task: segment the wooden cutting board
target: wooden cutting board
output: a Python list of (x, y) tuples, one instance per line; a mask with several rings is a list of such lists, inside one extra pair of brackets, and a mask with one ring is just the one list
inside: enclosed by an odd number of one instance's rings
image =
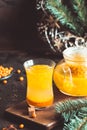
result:
[(35, 128), (35, 130), (37, 129), (38, 130), (38, 129), (45, 130), (49, 130), (55, 127), (56, 126), (60, 125), (61, 120), (59, 116), (59, 118), (57, 117), (56, 119), (55, 104), (58, 103), (60, 100), (61, 102), (68, 99), (76, 98), (77, 97), (73, 97), (65, 95), (58, 91), (58, 88), (57, 90), (55, 86), (54, 88), (54, 93), (55, 97), (54, 104), (51, 106), (42, 110), (38, 111), (36, 111), (36, 116), (37, 114), (36, 118), (30, 118), (28, 112), (28, 107), (26, 101), (23, 101), (17, 104), (18, 105), (13, 105), (10, 107), (6, 109), (6, 112), (8, 116), (11, 115), (17, 117), (15, 118), (19, 118), (20, 122), (21, 120), (26, 122), (28, 125), (29, 126), (30, 126), (32, 130)]

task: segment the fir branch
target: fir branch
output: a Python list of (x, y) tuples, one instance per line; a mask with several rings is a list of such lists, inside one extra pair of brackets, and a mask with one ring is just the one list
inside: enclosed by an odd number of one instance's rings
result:
[(87, 23), (87, 9), (86, 11), (87, 7), (85, 5), (85, 0), (77, 0), (79, 1), (75, 0), (72, 0), (72, 3), (73, 9), (75, 12), (76, 14), (77, 12), (77, 16), (78, 20), (81, 24), (83, 24), (84, 27)]
[(83, 107), (79, 110), (81, 111), (78, 111), (78, 117), (80, 118), (87, 117), (87, 107)]
[(74, 22), (73, 24), (72, 19), (71, 17), (70, 19), (71, 15), (67, 8), (66, 7), (66, 6), (61, 5), (61, 2), (59, 2), (55, 0), (56, 1), (48, 0), (45, 6), (46, 6), (46, 9), (50, 11), (62, 25), (66, 25), (67, 22), (67, 26), (72, 29), (75, 30), (76, 30), (75, 26), (73, 26)]
[[(74, 11), (77, 12), (77, 16), (76, 19), (74, 15), (65, 4), (64, 6), (60, 0), (58, 1), (59, 0), (52, 1), (54, 0), (46, 0), (45, 8), (53, 15), (54, 15), (58, 22), (60, 22), (61, 26), (62, 25), (73, 33), (79, 36), (85, 35), (83, 34), (85, 33), (84, 26), (86, 26), (85, 22), (86, 24), (85, 16), (86, 18), (86, 7), (85, 9), (86, 5), (84, 8), (84, 1), (80, 0), (77, 2), (74, 0), (73, 1), (73, 3), (72, 3)], [(76, 6), (77, 4), (77, 8)], [(80, 10), (79, 8), (80, 6)]]
[[(70, 130), (71, 127), (71, 130), (81, 130), (77, 128), (81, 128), (80, 127), (82, 123), (82, 119), (79, 119), (75, 114), (73, 118), (68, 118), (68, 122), (64, 121), (64, 125), (63, 130)], [(67, 116), (67, 115), (66, 114), (66, 116)]]
[[(63, 130), (70, 130), (71, 127), (71, 130), (87, 130), (87, 117), (83, 117), (82, 119), (77, 117), (79, 116), (75, 114), (73, 118), (67, 118), (69, 119), (68, 122), (64, 121), (64, 125)], [(62, 116), (63, 116), (63, 115), (62, 114)], [(67, 116), (67, 115), (66, 114), (66, 116)]]
[(72, 99), (71, 101), (71, 99), (61, 102), (57, 103), (55, 106), (55, 108), (56, 112), (60, 114), (60, 113), (68, 111), (75, 110), (82, 107), (87, 106), (87, 99), (81, 98), (79, 99), (74, 99), (76, 100)]
[(71, 130), (69, 129), (74, 130), (87, 130), (87, 98), (81, 98), (77, 99), (72, 99), (66, 100), (62, 102), (57, 103), (55, 108), (58, 115), (59, 114), (61, 113), (62, 118), (63, 116), (64, 121), (64, 125), (63, 130)]
[[(87, 124), (85, 123), (87, 123), (87, 117), (84, 117), (82, 120), (81, 124), (79, 125), (78, 130), (82, 130), (83, 128), (83, 130), (87, 130)], [(85, 128), (86, 126), (86, 129), (84, 129), (84, 124), (85, 126), (86, 125)]]
[[(84, 114), (83, 115), (84, 112), (85, 111), (82, 112), (83, 116), (81, 118), (78, 114), (78, 112), (81, 111), (82, 108), (79, 108), (79, 109), (75, 111), (75, 110), (67, 112), (66, 114), (66, 112), (62, 113), (62, 117), (64, 118), (64, 125), (63, 130), (70, 130), (71, 127), (71, 130), (87, 130), (87, 112), (86, 110), (85, 113), (85, 117)], [(84, 110), (86, 109), (87, 110), (86, 106), (85, 108), (84, 106), (85, 109)]]

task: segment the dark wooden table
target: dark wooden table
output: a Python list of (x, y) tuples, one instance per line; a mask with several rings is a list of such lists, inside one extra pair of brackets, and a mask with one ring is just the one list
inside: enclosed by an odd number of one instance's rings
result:
[[(8, 81), (7, 84), (3, 84), (2, 80), (1, 82), (0, 80), (0, 130), (2, 130), (2, 128), (6, 127), (11, 124), (13, 124), (17, 129), (18, 130), (19, 130), (19, 124), (23, 123), (26, 126), (21, 130), (29, 130), (34, 129), (36, 130), (36, 126), (35, 128), (31, 126), (30, 126), (31, 128), (28, 127), (28, 124), (25, 123), (23, 119), (19, 118), (21, 119), (17, 121), (17, 119), (13, 116), (11, 119), (10, 116), (7, 116), (5, 110), (13, 105), (17, 105), (15, 104), (22, 102), (24, 99), (25, 101), (26, 93), (26, 78), (25, 71), (23, 65), (24, 61), (25, 61), (32, 58), (39, 57), (43, 57), (45, 56), (34, 55), (23, 52), (17, 51), (0, 51), (0, 65), (12, 66), (14, 68), (15, 72), (12, 77), (11, 77), (6, 81)], [(22, 76), (24, 77), (24, 80), (23, 81), (19, 81), (19, 77)], [(53, 128), (53, 130), (62, 130), (62, 128), (56, 127), (57, 128)], [(17, 69), (20, 69), (21, 71), (21, 73), (20, 74), (16, 73)], [(48, 58), (47, 55), (46, 58)], [(39, 129), (41, 129), (40, 127)], [(51, 58), (52, 60), (52, 57)]]

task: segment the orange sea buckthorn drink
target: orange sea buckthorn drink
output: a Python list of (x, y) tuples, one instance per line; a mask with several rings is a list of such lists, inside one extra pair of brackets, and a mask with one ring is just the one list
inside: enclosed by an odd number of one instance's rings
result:
[[(64, 94), (71, 95), (71, 96), (87, 96), (87, 76), (85, 74), (84, 75), (81, 68), (79, 68), (79, 72), (77, 72), (78, 71), (76, 66), (73, 66), (73, 69), (76, 69), (75, 73), (72, 73), (71, 77), (70, 77), (70, 73), (68, 71), (64, 74), (64, 71), (61, 69), (61, 67), (64, 67), (60, 65), (57, 65), (54, 72), (54, 81), (57, 86), (61, 92), (63, 92)], [(86, 68), (83, 68), (84, 70), (83, 71), (85, 71), (85, 69), (86, 69), (87, 72), (87, 67)], [(63, 64), (64, 66), (65, 64)], [(76, 67), (76, 68), (74, 68), (74, 67)], [(78, 73), (77, 75), (76, 73)], [(78, 66), (78, 67), (80, 67)], [(80, 70), (81, 69), (81, 70)], [(81, 71), (81, 72), (80, 71)], [(65, 75), (65, 76), (64, 76)]]
[(64, 61), (56, 66), (54, 71), (54, 75), (53, 78), (56, 85), (59, 89), (62, 92), (67, 95), (76, 96), (87, 96), (87, 48), (85, 47), (71, 47), (67, 49), (63, 52), (64, 60)]
[(52, 83), (53, 69), (54, 71), (55, 62), (51, 61), (53, 60), (47, 59), (36, 59), (32, 60), (29, 60), (24, 63), (24, 66), (26, 71), (27, 81), (27, 85), (26, 100), (28, 104), (28, 105), (32, 105), (40, 108), (42, 107), (46, 107), (52, 105), (54, 97), (53, 92)]

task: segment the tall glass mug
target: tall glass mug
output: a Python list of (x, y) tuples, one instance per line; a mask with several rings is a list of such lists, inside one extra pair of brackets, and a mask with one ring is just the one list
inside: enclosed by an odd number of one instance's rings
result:
[(26, 72), (27, 80), (27, 85), (26, 100), (29, 106), (30, 105), (40, 108), (45, 107), (52, 105), (54, 97), (53, 92), (52, 81), (53, 75), (53, 71), (55, 66), (55, 62), (53, 60), (49, 59), (39, 58), (35, 58), (37, 59), (31, 59), (24, 62), (24, 67)]

